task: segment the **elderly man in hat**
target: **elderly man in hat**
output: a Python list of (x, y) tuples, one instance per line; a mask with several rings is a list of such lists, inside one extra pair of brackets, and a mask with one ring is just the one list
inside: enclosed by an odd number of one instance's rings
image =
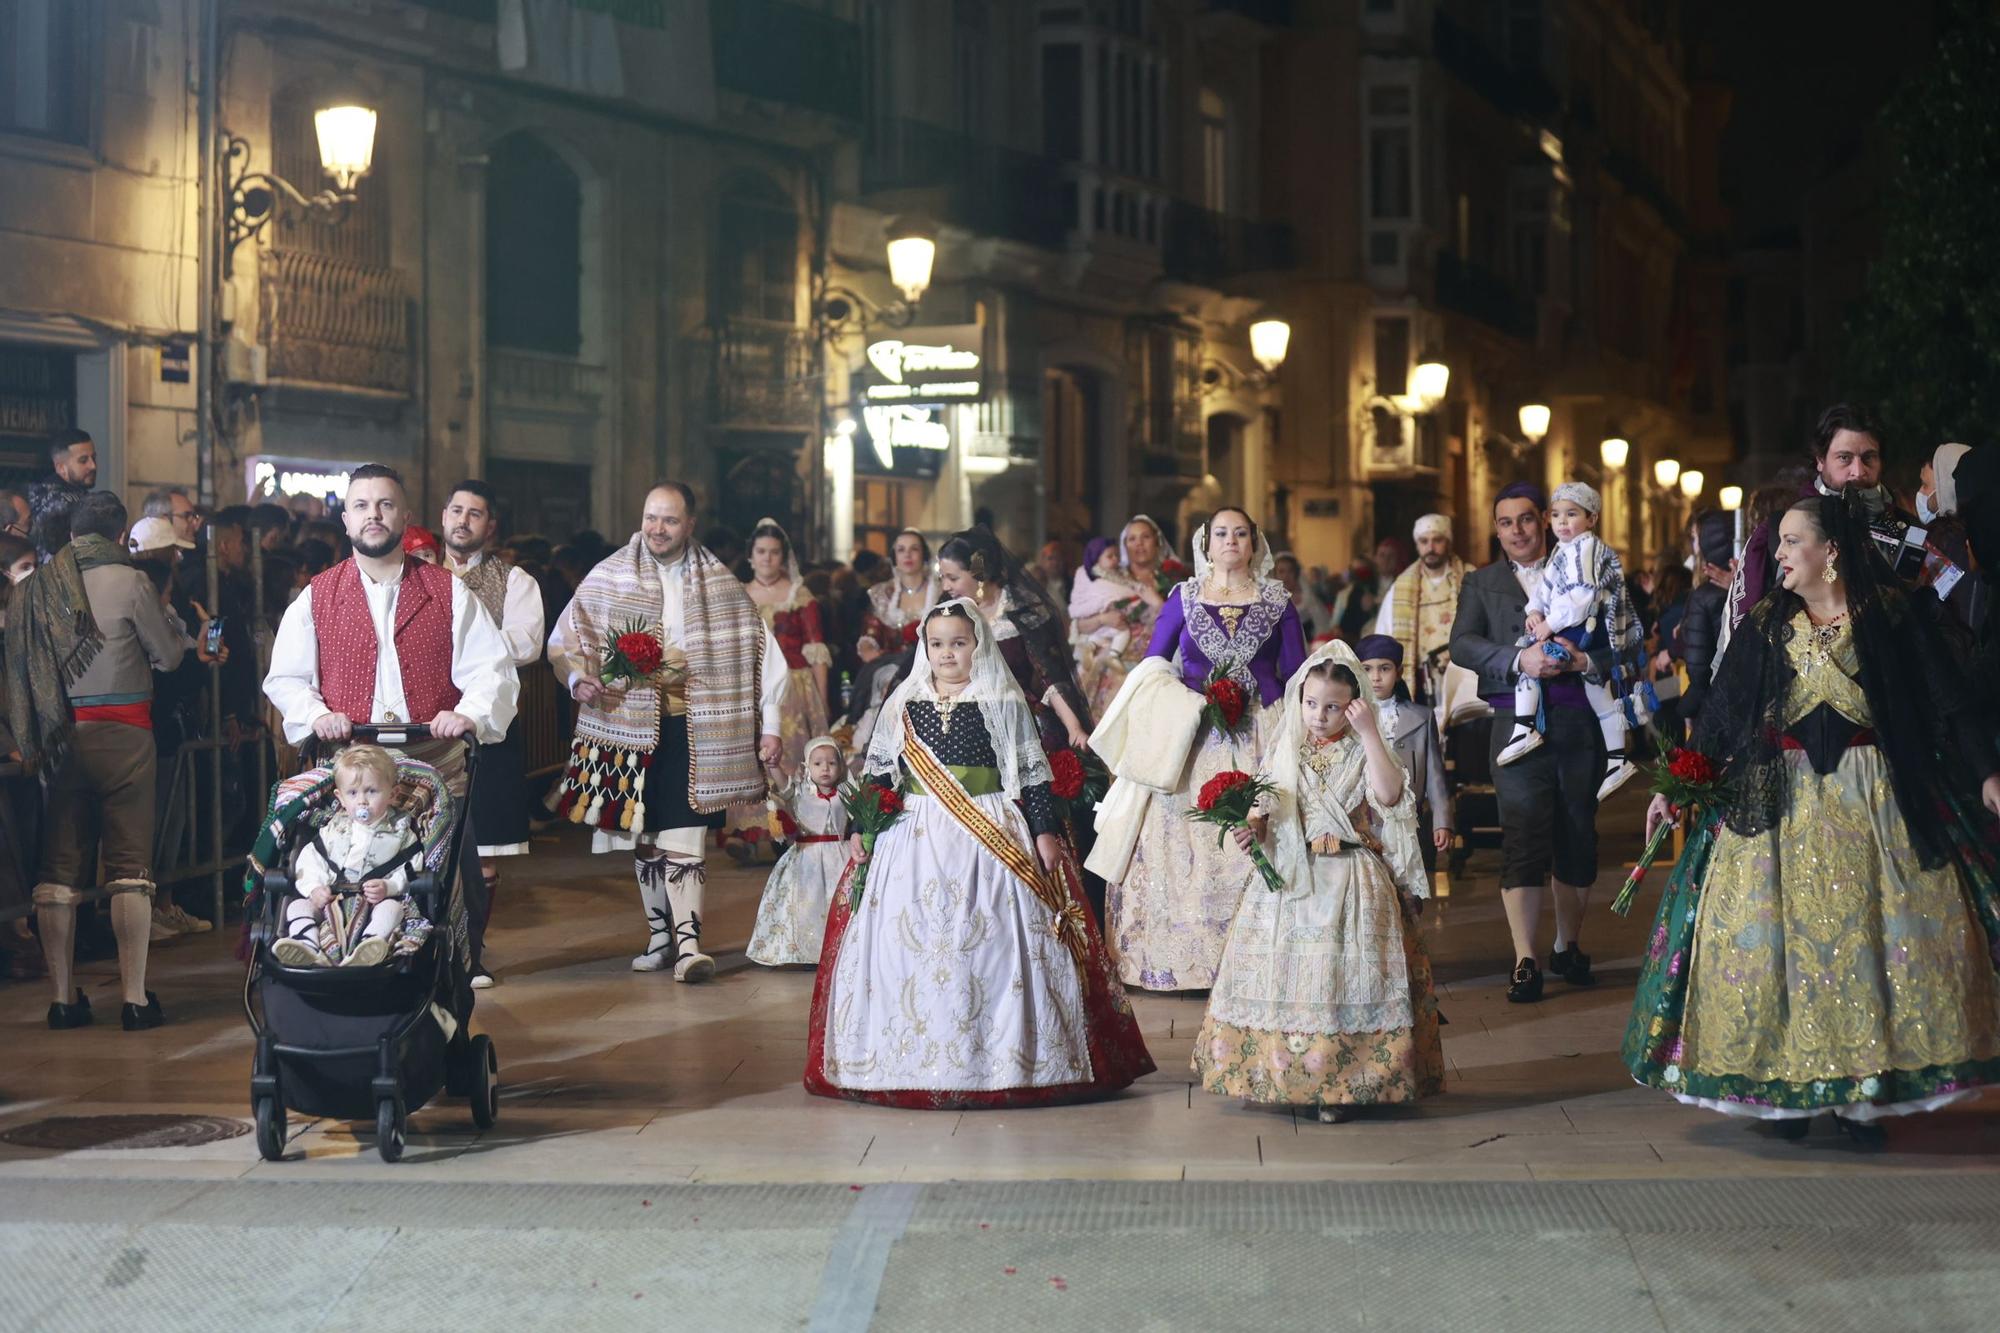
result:
[(1467, 565), (1454, 554), (1450, 518), (1433, 512), (1418, 519), (1412, 531), (1418, 559), (1395, 578), (1380, 607), (1373, 632), (1393, 638), (1401, 647), (1401, 674), (1407, 690), (1418, 702), (1435, 705), (1432, 681), (1442, 678), (1443, 668), (1449, 664), (1451, 630)]

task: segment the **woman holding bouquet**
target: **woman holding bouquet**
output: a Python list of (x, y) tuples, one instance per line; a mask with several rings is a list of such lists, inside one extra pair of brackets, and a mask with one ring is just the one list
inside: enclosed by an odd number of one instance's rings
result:
[(1125, 983), (1153, 990), (1207, 989), (1214, 983), (1236, 905), (1255, 874), (1247, 857), (1218, 846), (1215, 831), (1189, 818), (1197, 794), (1211, 777), (1228, 770), (1257, 771), (1262, 761), (1266, 710), (1280, 702), (1283, 684), (1306, 658), (1301, 624), (1286, 588), (1271, 575), (1271, 550), (1247, 512), (1234, 506), (1220, 509), (1195, 533), (1195, 575), (1177, 586), (1164, 603), (1146, 655), (1165, 664), (1180, 654), (1177, 683), (1162, 685), (1159, 668), (1135, 670), (1123, 688), (1184, 690), (1209, 701), (1173, 791), (1157, 791), (1136, 816), (1116, 815), (1108, 804), (1098, 820), (1099, 845), (1090, 865), (1107, 880), (1108, 933)]
[(1193, 1068), (1207, 1091), (1263, 1103), (1316, 1108), (1323, 1122), (1339, 1121), (1355, 1106), (1413, 1101), (1442, 1090), (1443, 1059), (1429, 964), (1418, 933), (1417, 914), (1430, 889), (1419, 844), (1417, 803), (1407, 776), (1378, 729), (1362, 666), (1348, 646), (1336, 640), (1316, 650), (1290, 678), (1264, 765), (1265, 809), (1233, 833), (1245, 852), (1266, 837), (1282, 887), (1272, 892), (1254, 880), (1238, 906), (1193, 1055)]
[(976, 606), (956, 598), (926, 616), (916, 666), (886, 704), (864, 767), (870, 787), (901, 793), (902, 813), (874, 832), (871, 852), (856, 835), (850, 868), (831, 911), (812, 1005), (805, 1084), (812, 1093), (917, 1109), (1036, 1105), (1101, 1097), (1154, 1069), (1100, 937), (1084, 907), (1077, 871), (1058, 836), (1062, 819), (1032, 715)]
[[(1878, 552), (1859, 508), (1843, 497), (1811, 496), (1794, 504), (1777, 523), (1779, 582), (1735, 633), (1698, 721), (1693, 748), (1721, 764), (1717, 799), (1702, 817), (1661, 906), (1623, 1054), (1636, 1078), (1697, 1106), (1774, 1121), (1784, 1137), (1802, 1137), (1814, 1115), (1830, 1109), (1859, 1141), (1879, 1143), (1882, 1117), (1934, 1109), (2000, 1079), (2000, 908), (1994, 819), (2000, 804), (1989, 704), (1968, 685), (1938, 628), (1935, 601), (1902, 589)], [(1649, 831), (1674, 814), (1663, 794), (1649, 810)], [(1674, 771), (1683, 780), (1702, 766), (1688, 759)]]
[[(1172, 569), (1163, 569), (1160, 556), (1166, 547), (1160, 529), (1150, 517), (1142, 514), (1133, 516), (1120, 532), (1118, 566), (1099, 575), (1088, 566), (1078, 572), (1070, 603), (1070, 616), (1081, 641), (1077, 650), (1080, 685), (1090, 712), (1100, 716), (1122, 685), (1126, 676), (1146, 655), (1154, 623), (1175, 583), (1171, 575), (1186, 576), (1176, 560), (1166, 562)], [(1127, 634), (1123, 647), (1113, 650), (1088, 637), (1105, 628), (1117, 628)], [(1107, 593), (1118, 593), (1107, 606)]]

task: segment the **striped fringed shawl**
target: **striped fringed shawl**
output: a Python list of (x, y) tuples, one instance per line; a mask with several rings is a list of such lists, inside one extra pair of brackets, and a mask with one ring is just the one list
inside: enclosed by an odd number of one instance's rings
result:
[[(737, 578), (707, 550), (695, 544), (683, 563), (683, 620), (677, 642), (688, 658), (685, 682), (689, 736), (688, 804), (701, 813), (765, 799), (765, 777), (757, 756), (765, 624)], [(619, 781), (575, 794), (606, 797), (586, 807), (583, 821), (608, 830), (635, 831), (643, 826), (643, 800), (653, 752), (659, 744), (664, 697), (660, 686), (651, 682), (633, 686), (612, 709), (579, 706), (571, 786), (579, 786), (579, 756), (594, 748), (600, 768), (609, 752), (617, 752)], [(598, 565), (579, 587), (568, 611), (578, 641), (599, 658), (623, 627), (636, 622), (657, 627), (663, 603), (659, 567), (636, 533), (628, 546)], [(631, 778), (630, 800), (616, 787)]]

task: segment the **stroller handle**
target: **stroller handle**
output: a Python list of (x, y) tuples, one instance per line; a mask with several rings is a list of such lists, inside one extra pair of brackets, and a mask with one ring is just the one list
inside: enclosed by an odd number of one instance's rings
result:
[(479, 746), (475, 731), (449, 740), (433, 737), (429, 725), (375, 723), (356, 723), (351, 725), (350, 735), (345, 742), (326, 742), (316, 735), (309, 736), (300, 750), (301, 758), (310, 766), (317, 763), (322, 755), (341, 744), (355, 742), (401, 747), (434, 739), (461, 745), (465, 751), (464, 764), (468, 785), (475, 768)]

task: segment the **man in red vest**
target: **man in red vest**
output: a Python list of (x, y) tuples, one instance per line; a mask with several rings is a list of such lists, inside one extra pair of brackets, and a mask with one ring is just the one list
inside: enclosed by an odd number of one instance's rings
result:
[[(331, 743), (349, 738), (355, 723), (428, 725), (434, 737), (449, 740), (470, 736), (487, 745), (500, 742), (515, 714), (518, 684), (500, 627), (464, 583), (436, 565), (406, 557), (401, 543), (410, 515), (401, 477), (387, 466), (368, 464), (352, 472), (341, 515), (355, 554), (318, 575), (287, 609), (276, 635), (264, 693), (282, 714), (287, 741), (297, 747), (310, 735)], [(486, 904), (477, 872), (464, 875), (473, 970), (479, 970)], [(439, 764), (454, 795), (465, 795), (460, 750), (453, 745)]]

